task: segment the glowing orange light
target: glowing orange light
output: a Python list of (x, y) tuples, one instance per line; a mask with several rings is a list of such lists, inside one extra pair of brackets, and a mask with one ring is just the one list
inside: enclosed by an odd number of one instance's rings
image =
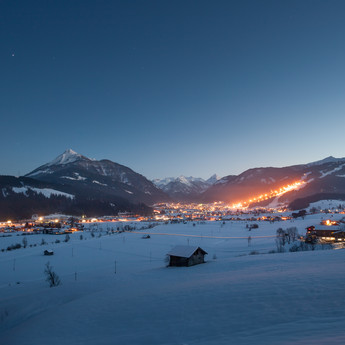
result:
[[(256, 197), (253, 197), (247, 201), (242, 201), (232, 205), (232, 208), (238, 208), (247, 207), (247, 205), (253, 202), (256, 201), (268, 200), (268, 199), (283, 195), (284, 194), (290, 191), (295, 190), (301, 187), (301, 186), (306, 183), (301, 181), (297, 181), (295, 182), (279, 188), (278, 190), (271, 191), (270, 193), (266, 193)], [(246, 205), (246, 206), (242, 206), (245, 205)]]

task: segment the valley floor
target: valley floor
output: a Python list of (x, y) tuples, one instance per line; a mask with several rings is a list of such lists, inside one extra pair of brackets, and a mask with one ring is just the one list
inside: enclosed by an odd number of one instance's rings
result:
[[(300, 234), (305, 234), (305, 227), (320, 221), (321, 215), (316, 215), (300, 220), (275, 223), (259, 222), (259, 228), (249, 231), (246, 227), (247, 222), (212, 222), (201, 224), (176, 224), (160, 225), (144, 232), (151, 232), (151, 239), (142, 239), (142, 232), (106, 235), (104, 231), (95, 233), (93, 238), (89, 232), (73, 234), (69, 242), (53, 243), (57, 237), (50, 235), (28, 236), (28, 244), (40, 243), (43, 236), (49, 245), (31, 247), (0, 253), (0, 344), (14, 345), (125, 344), (200, 344), (345, 344), (345, 293), (345, 250), (318, 250), (305, 252), (268, 254), (275, 246), (275, 232), (278, 227), (296, 226)], [(165, 255), (176, 244), (199, 246), (208, 252), (207, 263), (191, 267), (166, 267)], [(52, 288), (44, 280), (43, 269), (48, 260), (61, 279), (62, 285)], [(0, 238), (0, 249), (19, 241), (22, 237)], [(44, 248), (52, 248), (56, 254), (50, 257), (43, 256)], [(253, 238), (248, 246), (248, 235)], [(261, 254), (248, 255), (254, 251)]]

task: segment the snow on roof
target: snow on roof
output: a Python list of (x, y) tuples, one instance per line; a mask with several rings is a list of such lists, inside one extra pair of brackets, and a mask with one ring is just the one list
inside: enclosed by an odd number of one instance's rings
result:
[(340, 229), (340, 227), (336, 225), (335, 226), (321, 225), (316, 225), (315, 228), (315, 230), (322, 230), (335, 231), (339, 231)]
[(204, 250), (197, 246), (190, 246), (178, 245), (171, 249), (169, 253), (167, 255), (171, 256), (184, 257), (188, 258), (192, 256), (196, 250), (200, 249), (199, 248), (206, 254), (208, 253), (204, 251)]

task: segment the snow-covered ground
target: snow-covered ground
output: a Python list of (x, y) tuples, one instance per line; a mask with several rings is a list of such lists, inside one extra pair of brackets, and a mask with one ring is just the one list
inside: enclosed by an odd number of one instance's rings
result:
[[(106, 234), (106, 229), (112, 227), (111, 223), (98, 224), (92, 236), (90, 231), (72, 234), (70, 242), (63, 242), (65, 236), (43, 235), (27, 235), (28, 247), (0, 253), (0, 344), (16, 345), (73, 344), (266, 344), (345, 344), (345, 300), (344, 290), (345, 278), (345, 250), (322, 250), (291, 253), (267, 254), (276, 249), (275, 234), (278, 227), (286, 228), (296, 226), (300, 234), (305, 234), (305, 227), (319, 222), (323, 214), (317, 214), (297, 220), (271, 223), (258, 221), (259, 228), (249, 231), (245, 221), (214, 222), (159, 225), (153, 228), (134, 232)], [(201, 246), (208, 253), (205, 264), (178, 268), (166, 267), (165, 256), (174, 245)], [(42, 273), (48, 260), (61, 279), (62, 285), (50, 289)], [(21, 243), (24, 236), (0, 237), (0, 250), (12, 244)], [(56, 253), (51, 257), (43, 256), (43, 249), (51, 248)], [(152, 238), (142, 239), (144, 233), (150, 233)], [(343, 215), (334, 215), (332, 219), (340, 219)], [(49, 243), (41, 246), (42, 238)], [(250, 255), (253, 251), (261, 253), (257, 255)]]

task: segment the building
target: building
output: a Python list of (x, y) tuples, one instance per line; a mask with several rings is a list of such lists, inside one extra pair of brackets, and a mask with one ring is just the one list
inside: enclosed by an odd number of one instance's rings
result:
[(306, 242), (314, 243), (317, 242), (345, 242), (345, 228), (338, 225), (333, 225), (329, 226), (325, 225), (318, 225), (314, 226), (311, 226), (306, 229), (307, 230), (306, 237)]
[(201, 248), (199, 247), (187, 246), (179, 245), (171, 249), (171, 251), (167, 254), (169, 257), (169, 266), (190, 266), (198, 264), (204, 263), (204, 256), (208, 254), (208, 253)]

